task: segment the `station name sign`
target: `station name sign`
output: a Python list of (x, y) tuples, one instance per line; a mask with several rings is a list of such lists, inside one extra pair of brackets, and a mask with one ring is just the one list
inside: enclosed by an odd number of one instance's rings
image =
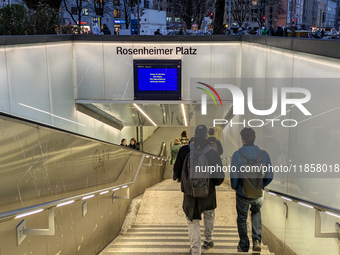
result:
[(172, 54), (179, 55), (197, 55), (197, 49), (191, 47), (187, 48), (183, 47), (169, 48), (145, 47), (141, 48), (130, 48), (116, 47), (116, 51), (117, 55), (174, 55)]

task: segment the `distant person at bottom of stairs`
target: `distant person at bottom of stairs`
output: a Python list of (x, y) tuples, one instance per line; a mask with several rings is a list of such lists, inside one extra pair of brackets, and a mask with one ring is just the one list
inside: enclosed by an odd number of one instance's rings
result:
[(204, 239), (203, 248), (208, 249), (214, 247), (213, 234), (215, 214), (215, 208), (217, 207), (215, 186), (221, 185), (225, 177), (224, 172), (216, 173), (210, 175), (209, 179), (205, 179), (209, 182), (209, 188), (207, 197), (196, 197), (186, 194), (188, 193), (185, 189), (188, 179), (185, 177), (185, 173), (188, 173), (188, 169), (182, 166), (189, 164), (186, 164), (191, 151), (198, 152), (202, 151), (200, 155), (205, 155), (207, 165), (212, 166), (219, 165), (222, 169), (222, 162), (219, 155), (210, 145), (208, 139), (208, 131), (206, 125), (200, 125), (196, 127), (194, 140), (196, 141), (192, 144), (186, 145), (180, 148), (174, 167), (174, 173), (176, 178), (181, 178), (181, 190), (184, 194), (183, 199), (183, 210), (186, 215), (189, 233), (190, 247), (190, 255), (201, 255), (201, 243), (200, 222), (202, 214), (204, 215)]
[(188, 144), (189, 142), (189, 136), (188, 138), (187, 134), (185, 130), (181, 133), (181, 138), (180, 139), (181, 143), (183, 146)]
[[(175, 163), (177, 156), (177, 155), (179, 151), (182, 146), (180, 140), (177, 138), (174, 139), (174, 144), (171, 148), (171, 152), (170, 165), (173, 165)], [(176, 177), (175, 176), (175, 175), (173, 172), (173, 180), (178, 182), (182, 181)]]
[(124, 147), (127, 147), (127, 141), (124, 137), (121, 141), (121, 144), (120, 145)]
[(138, 144), (137, 143), (135, 138), (132, 138), (130, 141), (130, 143), (128, 147), (133, 149), (140, 150), (140, 148)]
[(262, 226), (261, 217), (261, 208), (264, 200), (263, 193), (263, 189), (273, 180), (273, 171), (269, 170), (263, 175), (260, 173), (259, 177), (252, 178), (257, 180), (258, 186), (250, 188), (249, 181), (247, 179), (247, 173), (243, 173), (240, 171), (241, 167), (245, 167), (246, 164), (258, 164), (262, 166), (265, 166), (270, 170), (271, 162), (270, 157), (266, 151), (260, 149), (258, 146), (254, 145), (255, 137), (255, 131), (251, 128), (243, 128), (240, 133), (243, 146), (233, 154), (231, 162), (231, 168), (237, 170), (230, 172), (231, 187), (235, 190), (236, 194), (237, 226), (240, 240), (237, 248), (239, 252), (249, 252), (249, 239), (247, 233), (247, 219), (249, 207), (250, 205), (252, 228), (253, 251), (261, 251)]

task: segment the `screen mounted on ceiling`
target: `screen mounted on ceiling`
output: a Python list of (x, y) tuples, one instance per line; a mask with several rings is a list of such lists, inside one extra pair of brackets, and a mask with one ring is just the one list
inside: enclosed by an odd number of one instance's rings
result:
[(134, 96), (135, 100), (181, 100), (181, 60), (134, 60)]

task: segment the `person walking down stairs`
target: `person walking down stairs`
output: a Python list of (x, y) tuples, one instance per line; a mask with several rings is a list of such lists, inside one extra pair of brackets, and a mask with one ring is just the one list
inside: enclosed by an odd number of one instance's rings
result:
[[(182, 146), (180, 140), (177, 138), (174, 139), (174, 144), (171, 148), (171, 152), (170, 165), (174, 165), (176, 161), (177, 155), (179, 151)], [(173, 173), (173, 180), (177, 180), (179, 183), (181, 178), (177, 179)]]

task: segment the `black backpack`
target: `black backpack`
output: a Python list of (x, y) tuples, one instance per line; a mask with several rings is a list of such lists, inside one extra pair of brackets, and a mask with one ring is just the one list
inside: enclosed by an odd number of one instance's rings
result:
[(190, 152), (185, 158), (182, 170), (181, 179), (183, 190), (184, 193), (191, 196), (196, 197), (206, 198), (209, 194), (210, 174), (207, 170), (208, 166), (209, 166), (208, 161), (206, 155), (212, 148), (211, 146), (206, 146), (201, 150), (197, 150), (193, 144), (188, 144)]
[(262, 197), (263, 195), (263, 182), (264, 174), (262, 171), (262, 167), (263, 163), (261, 163), (262, 155), (262, 150), (261, 150), (259, 155), (255, 161), (254, 163), (249, 163), (249, 159), (242, 155), (240, 151), (239, 152), (244, 162), (245, 163), (240, 166), (244, 169), (254, 167), (252, 168), (256, 171), (251, 171), (247, 172), (245, 171), (240, 173), (243, 180), (242, 191), (244, 195), (248, 198), (255, 198)]

